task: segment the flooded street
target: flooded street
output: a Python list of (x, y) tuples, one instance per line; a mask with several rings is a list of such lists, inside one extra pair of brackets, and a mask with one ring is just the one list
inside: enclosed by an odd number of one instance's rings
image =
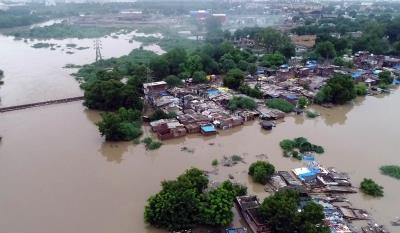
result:
[[(93, 48), (93, 43), (94, 39), (74, 39), (52, 40), (37, 40), (25, 42), (22, 40), (16, 40), (12, 37), (0, 35), (0, 67), (4, 72), (4, 85), (0, 87), (0, 106), (8, 106), (71, 97), (80, 96), (82, 93), (75, 79), (69, 75), (76, 70), (63, 68), (67, 64), (83, 65), (94, 62), (95, 58), (95, 52)], [(128, 54), (132, 49), (139, 48), (141, 43), (135, 41), (129, 42), (135, 32), (124, 35), (119, 35), (117, 39), (110, 36), (101, 38), (102, 48), (102, 54), (104, 58), (117, 57)], [(56, 44), (55, 51), (48, 48), (32, 48), (32, 45), (40, 42), (45, 43)], [(164, 51), (158, 46), (145, 46), (144, 49), (150, 50), (160, 54)], [(68, 48), (66, 44), (75, 44), (79, 47), (86, 47), (87, 49), (80, 50), (72, 48)], [(74, 54), (67, 54), (68, 51)]]
[[(151, 228), (147, 228), (143, 221), (143, 209), (147, 198), (159, 190), (160, 181), (173, 178), (192, 166), (212, 171), (211, 161), (216, 158), (221, 159), (225, 155), (242, 154), (246, 163), (228, 168), (219, 166), (218, 180), (225, 180), (230, 173), (239, 181), (249, 185), (249, 192), (266, 195), (261, 186), (251, 183), (246, 173), (249, 164), (264, 154), (279, 169), (287, 169), (301, 166), (301, 162), (284, 158), (278, 144), (281, 139), (302, 136), (307, 137), (311, 142), (325, 146), (326, 153), (317, 157), (318, 161), (327, 166), (333, 166), (349, 174), (356, 187), (364, 177), (373, 178), (386, 189), (384, 198), (371, 199), (360, 194), (349, 195), (354, 206), (367, 209), (377, 221), (384, 224), (393, 232), (399, 231), (388, 223), (400, 214), (395, 207), (400, 201), (398, 193), (400, 189), (400, 181), (380, 174), (378, 168), (382, 165), (400, 163), (398, 153), (400, 146), (398, 142), (400, 127), (396, 122), (400, 117), (400, 111), (395, 107), (400, 100), (400, 92), (396, 91), (391, 95), (383, 97), (368, 97), (364, 100), (358, 100), (355, 104), (333, 109), (317, 109), (322, 113), (322, 117), (312, 120), (299, 117), (289, 117), (270, 132), (262, 131), (256, 121), (245, 126), (225, 131), (214, 137), (204, 137), (196, 135), (166, 142), (158, 151), (146, 152), (143, 145), (135, 145), (131, 142), (123, 143), (104, 143), (93, 123), (98, 120), (98, 113), (85, 110), (79, 102), (0, 114), (0, 131), (3, 137), (0, 148), (0, 224), (5, 232), (33, 233), (53, 232), (66, 233), (74, 232), (97, 233), (158, 232)], [(193, 149), (193, 153), (181, 151), (182, 146)]]

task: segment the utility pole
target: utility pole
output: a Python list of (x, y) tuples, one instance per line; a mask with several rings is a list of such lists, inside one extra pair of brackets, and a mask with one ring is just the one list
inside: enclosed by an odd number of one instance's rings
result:
[(102, 50), (102, 45), (100, 40), (99, 39), (95, 39), (97, 40), (94, 40), (94, 48), (96, 52), (96, 62), (100, 61), (101, 59), (102, 61), (101, 48)]

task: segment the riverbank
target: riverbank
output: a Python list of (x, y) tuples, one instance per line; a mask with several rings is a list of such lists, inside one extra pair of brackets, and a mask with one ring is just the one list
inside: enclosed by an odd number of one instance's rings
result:
[[(256, 122), (249, 122), (244, 126), (224, 131), (218, 135), (204, 138), (197, 135), (190, 135), (184, 138), (165, 141), (164, 145), (157, 151), (146, 151), (143, 145), (135, 145), (131, 142), (117, 143), (104, 143), (93, 123), (99, 120), (98, 113), (85, 110), (81, 103), (73, 103), (0, 114), (0, 127), (3, 138), (0, 146), (0, 185), (6, 188), (0, 194), (0, 205), (4, 207), (0, 215), (0, 224), (9, 232), (31, 233), (42, 232), (43, 218), (47, 221), (46, 231), (69, 232), (145, 232), (152, 233), (160, 231), (146, 227), (143, 221), (143, 208), (148, 197), (160, 189), (159, 182), (165, 179), (173, 179), (186, 169), (193, 166), (212, 171), (211, 161), (235, 154), (241, 155), (245, 161), (232, 167), (218, 167), (218, 173), (213, 179), (222, 181), (233, 175), (236, 180), (248, 186), (250, 194), (256, 194), (261, 198), (267, 195), (262, 186), (253, 183), (246, 173), (249, 164), (259, 159), (262, 153), (280, 170), (289, 170), (299, 166), (301, 162), (283, 157), (279, 144), (282, 139), (303, 136), (316, 144), (325, 146), (326, 154), (316, 156), (322, 165), (334, 167), (349, 174), (354, 184), (358, 184), (364, 177), (371, 178), (385, 187), (385, 196), (377, 199), (368, 197), (360, 193), (348, 195), (353, 206), (366, 209), (376, 221), (387, 226), (391, 232), (396, 232), (396, 228), (389, 223), (399, 214), (392, 204), (400, 202), (397, 192), (400, 187), (398, 180), (382, 175), (379, 170), (380, 165), (400, 163), (397, 153), (400, 149), (397, 138), (400, 127), (396, 122), (400, 117), (400, 109), (387, 107), (394, 106), (400, 101), (400, 93), (396, 91), (389, 95), (356, 99), (354, 104), (329, 109), (314, 107), (322, 116), (314, 119), (298, 116), (287, 117), (283, 123), (270, 132), (263, 131)], [(241, 220), (236, 217), (233, 226), (240, 226)], [(149, 129), (145, 128), (145, 137), (150, 135)], [(32, 135), (32, 132), (41, 132), (39, 136)], [(188, 150), (182, 150), (185, 146)]]

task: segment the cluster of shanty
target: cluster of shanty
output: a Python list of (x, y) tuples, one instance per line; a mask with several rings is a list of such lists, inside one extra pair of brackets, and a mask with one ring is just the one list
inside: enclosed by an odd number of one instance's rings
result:
[(167, 113), (174, 112), (177, 116), (172, 119), (161, 119), (150, 123), (151, 128), (158, 136), (162, 140), (167, 139), (181, 137), (189, 133), (200, 133), (204, 135), (213, 135), (217, 133), (217, 129), (223, 130), (242, 125), (246, 121), (253, 120), (261, 114), (257, 111), (242, 110), (231, 112), (226, 107), (230, 99), (235, 95), (228, 89), (211, 85), (199, 85), (168, 88), (168, 85), (163, 81), (144, 84), (145, 96), (147, 102), (153, 107)]
[[(329, 227), (331, 232), (340, 233), (362, 232), (369, 233), (387, 233), (383, 226), (378, 224), (371, 224), (371, 216), (364, 210), (352, 207), (345, 194), (358, 192), (353, 187), (347, 175), (339, 172), (332, 168), (326, 168), (315, 162), (312, 156), (307, 155), (308, 160), (306, 166), (294, 169), (290, 171), (278, 171), (270, 178), (265, 188), (267, 192), (275, 192), (287, 189), (292, 189), (296, 190), (300, 193), (301, 201), (300, 205), (304, 205), (308, 202), (314, 202), (322, 206), (325, 217), (325, 224)], [(259, 212), (260, 204), (256, 196), (242, 196), (236, 198), (237, 207), (252, 232), (268, 233), (272, 232), (265, 223), (268, 222), (260, 216)], [(359, 230), (353, 225), (353, 221), (363, 221), (367, 224)]]
[[(207, 84), (194, 84), (187, 81), (182, 87), (169, 87), (165, 81), (152, 82), (144, 84), (145, 101), (150, 107), (169, 113), (173, 112), (177, 117), (170, 119), (162, 119), (150, 123), (152, 129), (161, 140), (185, 136), (189, 133), (200, 133), (204, 135), (211, 135), (216, 134), (218, 129), (224, 130), (242, 125), (244, 122), (260, 118), (267, 121), (261, 122), (261, 126), (266, 129), (271, 129), (275, 124), (270, 121), (285, 118), (285, 113), (276, 109), (270, 109), (265, 106), (265, 99), (281, 98), (295, 105), (301, 96), (312, 100), (324, 84), (336, 74), (343, 74), (351, 76), (355, 82), (365, 82), (369, 88), (369, 94), (374, 94), (383, 91), (376, 87), (379, 82), (379, 74), (383, 71), (389, 71), (394, 75), (400, 75), (400, 59), (386, 56), (374, 55), (367, 52), (358, 52), (353, 56), (344, 58), (354, 63), (356, 68), (351, 69), (332, 65), (320, 65), (317, 61), (311, 60), (302, 65), (300, 59), (292, 58), (288, 65), (283, 65), (276, 69), (258, 67), (256, 74), (245, 76), (243, 84), (251, 88), (256, 88), (261, 94), (261, 99), (253, 99), (257, 104), (257, 108), (253, 110), (240, 109), (234, 111), (228, 110), (228, 103), (234, 97), (245, 95), (222, 86), (222, 77), (214, 75)], [(301, 113), (300, 109), (294, 108), (295, 113)]]

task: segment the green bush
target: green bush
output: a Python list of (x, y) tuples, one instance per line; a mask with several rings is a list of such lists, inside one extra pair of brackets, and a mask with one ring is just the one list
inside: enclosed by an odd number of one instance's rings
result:
[(239, 86), (239, 91), (243, 94), (247, 95), (254, 98), (261, 99), (263, 96), (263, 94), (260, 89), (256, 87), (254, 88), (252, 88), (246, 84)]
[(309, 103), (307, 98), (303, 96), (302, 96), (298, 99), (297, 104), (298, 108), (303, 109), (309, 104), (307, 103)]
[(218, 164), (218, 160), (216, 159), (215, 158), (212, 162), (212, 166), (217, 166)]
[(141, 141), (145, 144), (146, 150), (155, 150), (161, 147), (162, 145), (162, 143), (151, 138), (151, 137), (147, 137), (145, 138)]
[(296, 146), (296, 143), (294, 141), (287, 139), (285, 139), (280, 142), (280, 147), (284, 150), (289, 151), (293, 150)]
[(256, 162), (251, 164), (249, 168), (248, 174), (252, 177), (254, 181), (261, 184), (265, 184), (270, 176), (274, 174), (275, 170), (275, 167), (271, 164), (267, 162), (263, 161), (258, 161)]
[(400, 179), (400, 166), (394, 165), (388, 165), (386, 166), (382, 166), (380, 169), (383, 174), (393, 177), (393, 178)]
[(358, 96), (363, 96), (367, 95), (368, 91), (368, 88), (366, 84), (364, 83), (359, 83), (355, 85), (356, 92)]
[(368, 195), (376, 197), (380, 197), (383, 196), (383, 187), (378, 185), (376, 182), (371, 179), (368, 179), (364, 178), (360, 185), (360, 188), (362, 192)]
[(292, 140), (288, 139), (285, 139), (280, 142), (280, 147), (281, 147), (283, 151), (283, 155), (286, 157), (293, 157), (298, 159), (302, 159), (301, 155), (299, 153), (311, 152), (315, 152), (316, 153), (321, 154), (325, 152), (323, 147), (318, 145), (311, 144), (306, 138), (302, 137), (299, 137)]
[(267, 100), (266, 105), (270, 108), (277, 109), (286, 113), (292, 112), (295, 106), (289, 102), (283, 99), (277, 98), (275, 99), (273, 99)]
[(162, 110), (161, 109), (157, 109), (150, 117), (150, 121), (154, 121), (162, 119), (172, 119), (176, 117), (176, 113), (172, 112), (168, 113), (166, 113)]

